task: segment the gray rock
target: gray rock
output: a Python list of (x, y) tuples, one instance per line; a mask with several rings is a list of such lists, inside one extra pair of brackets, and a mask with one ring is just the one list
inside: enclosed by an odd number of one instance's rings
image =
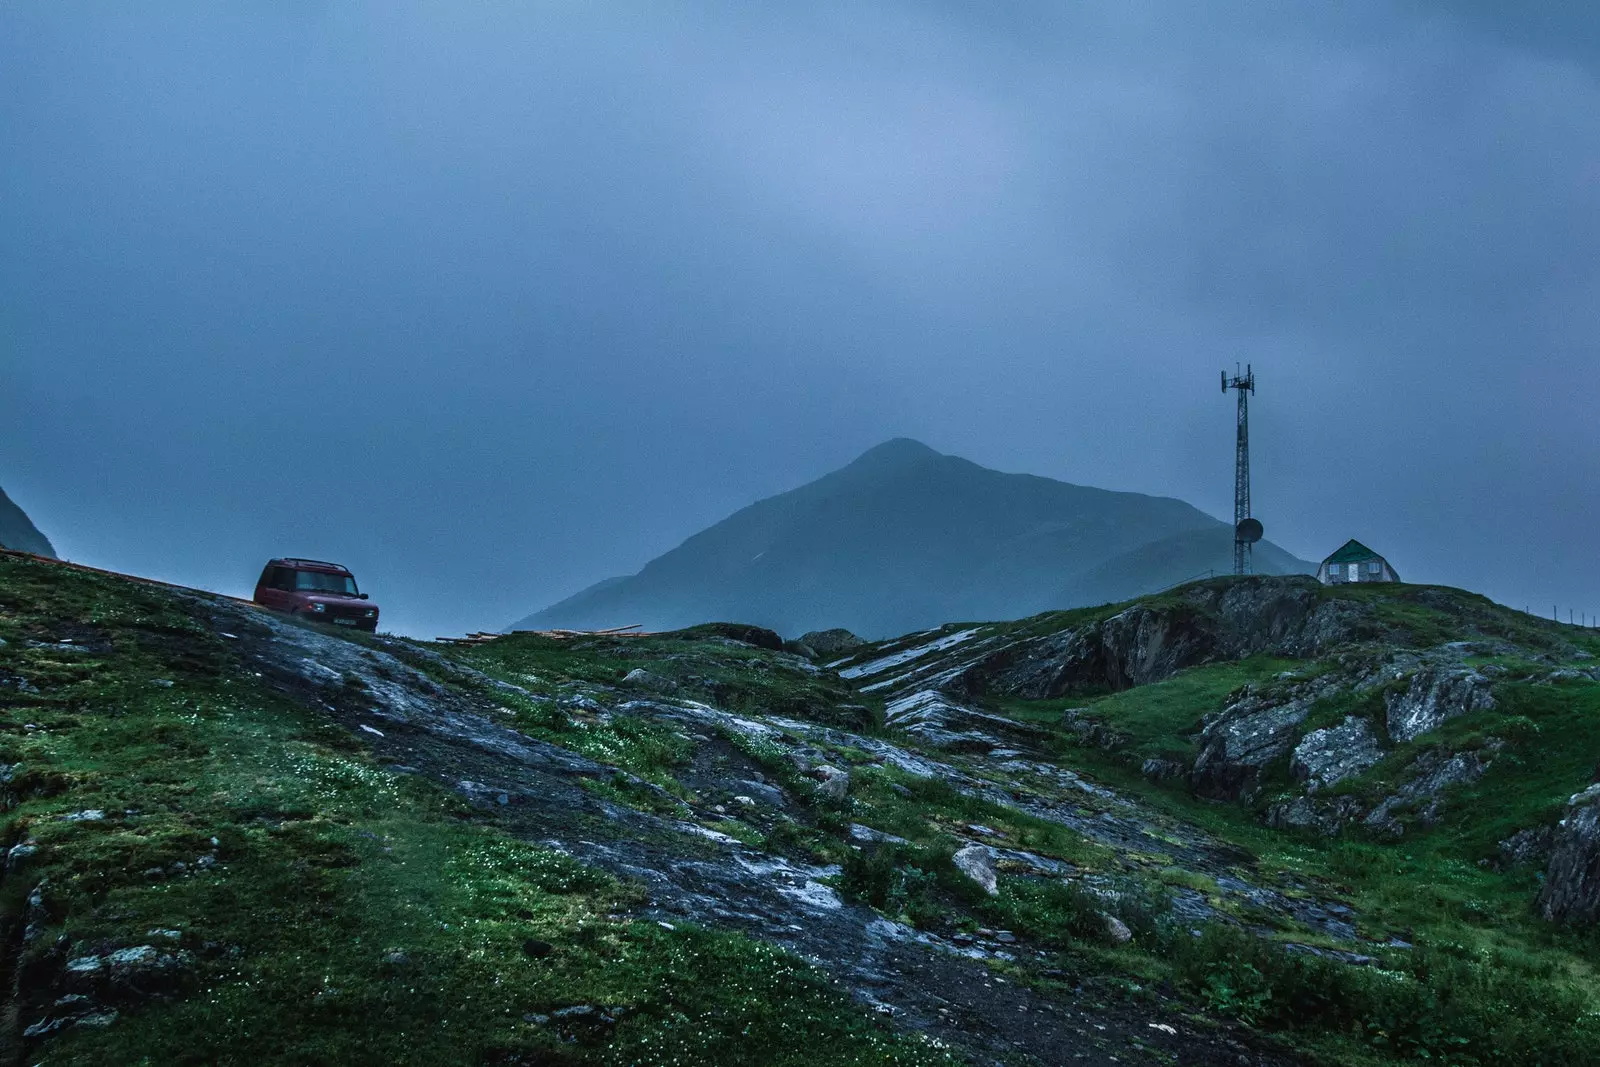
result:
[(1126, 733), (1116, 730), (1101, 720), (1091, 717), (1087, 709), (1071, 709), (1063, 713), (1063, 724), (1075, 733), (1079, 745), (1111, 751), (1126, 745), (1130, 739)]
[(1364, 811), (1357, 798), (1347, 796), (1325, 799), (1304, 796), (1273, 804), (1268, 809), (1264, 820), (1268, 826), (1279, 829), (1310, 829), (1327, 836), (1337, 836), (1344, 827), (1360, 819)]
[(1492, 709), (1495, 705), (1490, 678), (1474, 668), (1440, 666), (1417, 671), (1405, 693), (1389, 693), (1385, 698), (1388, 733), (1395, 742), (1409, 741), (1435, 729), (1447, 721), (1473, 711)]
[(1405, 831), (1394, 812), (1408, 808), (1415, 808), (1423, 825), (1433, 825), (1442, 816), (1445, 804), (1442, 793), (1446, 788), (1475, 781), (1488, 769), (1502, 744), (1496, 740), (1483, 749), (1452, 754), (1440, 749), (1431, 750), (1418, 757), (1408, 769), (1408, 779), (1391, 795), (1383, 799), (1364, 819), (1366, 825), (1376, 831), (1398, 836)]
[(1107, 938), (1114, 944), (1124, 944), (1132, 940), (1133, 936), (1132, 931), (1120, 918), (1104, 913), (1101, 917)]
[(38, 853), (39, 849), (35, 841), (30, 840), (11, 847), (6, 854), (6, 867), (8, 871), (15, 869), (30, 857)]
[(850, 781), (849, 772), (831, 765), (825, 764), (820, 766), (813, 772), (819, 783), (816, 789), (820, 795), (841, 801), (847, 797)]
[(668, 692), (677, 689), (676, 683), (642, 668), (635, 668), (622, 678), (623, 684), (660, 692)]
[(1549, 864), (1537, 903), (1542, 915), (1549, 921), (1590, 924), (1600, 920), (1600, 783), (1572, 797), (1566, 815), (1553, 831)]
[(1350, 636), (1353, 621), (1371, 614), (1367, 606), (1321, 598), (1316, 580), (1306, 576), (1253, 576), (1222, 585), (1194, 586), (1173, 602), (1137, 604), (1109, 618), (1066, 631), (1011, 641), (959, 669), (960, 685), (964, 690), (1042, 699), (1060, 697), (1078, 688), (1105, 687), (1119, 690), (1164, 679), (1187, 667), (1266, 652), (1295, 656), (1311, 655)]
[(1166, 780), (1183, 776), (1189, 769), (1187, 765), (1176, 761), (1152, 758), (1145, 760), (1141, 766), (1141, 773), (1146, 777), (1156, 781)]
[(988, 847), (977, 844), (969, 844), (954, 854), (952, 860), (957, 869), (980, 886), (990, 895), (996, 895), (998, 891), (998, 881), (993, 865), (993, 859), (991, 851)]
[(1362, 773), (1381, 760), (1383, 753), (1369, 723), (1365, 719), (1349, 716), (1340, 725), (1312, 731), (1304, 736), (1294, 749), (1290, 765), (1291, 774), (1306, 785), (1307, 795), (1314, 795), (1320, 790)]
[(887, 724), (912, 735), (928, 745), (950, 751), (989, 754), (1017, 740), (1038, 744), (1048, 738), (1048, 733), (1028, 724), (979, 711), (960, 703), (938, 690), (919, 690), (888, 702), (884, 719)]
[(872, 843), (907, 844), (907, 839), (860, 824), (851, 824), (849, 832), (853, 840)]
[(1519, 866), (1548, 861), (1553, 843), (1555, 828), (1550, 825), (1524, 829), (1499, 842), (1495, 864), (1498, 869), (1504, 870)]
[(1200, 736), (1201, 748), (1190, 775), (1191, 788), (1199, 795), (1217, 799), (1239, 799), (1253, 793), (1263, 768), (1289, 754), (1298, 728), (1315, 702), (1334, 690), (1337, 684), (1327, 678), (1312, 682), (1261, 690), (1251, 687), (1231, 705), (1205, 719)]
[(867, 643), (847, 629), (839, 628), (819, 631), (812, 631), (799, 636), (798, 643), (814, 651), (817, 656), (827, 658), (834, 658), (862, 647)]
[(740, 793), (761, 804), (775, 808), (784, 808), (787, 803), (787, 798), (781, 789), (768, 784), (751, 780), (743, 780), (732, 783), (733, 787), (738, 789)]
[(24, 913), (24, 928), (23, 939), (25, 943), (32, 943), (41, 937), (49, 921), (49, 916), (45, 907), (43, 893), (48, 881), (42, 881), (29, 892), (26, 899)]

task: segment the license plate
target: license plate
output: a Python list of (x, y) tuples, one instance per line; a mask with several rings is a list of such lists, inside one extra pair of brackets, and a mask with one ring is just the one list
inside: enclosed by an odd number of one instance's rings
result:
[(347, 626), (353, 626), (358, 625), (357, 620), (349, 618), (335, 618), (331, 621), (336, 625)]

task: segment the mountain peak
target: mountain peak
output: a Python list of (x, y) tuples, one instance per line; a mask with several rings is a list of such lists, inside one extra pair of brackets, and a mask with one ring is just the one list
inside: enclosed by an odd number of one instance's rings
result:
[(911, 438), (899, 437), (884, 442), (864, 452), (851, 463), (850, 467), (898, 465), (911, 462), (942, 458), (942, 454), (922, 443)]

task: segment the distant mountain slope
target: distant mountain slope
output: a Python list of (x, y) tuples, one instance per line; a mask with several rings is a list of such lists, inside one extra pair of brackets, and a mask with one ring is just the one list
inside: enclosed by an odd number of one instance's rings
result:
[[(1074, 485), (1037, 476), (997, 472), (904, 438), (871, 449), (849, 465), (800, 488), (753, 504), (691, 538), (629, 577), (610, 579), (515, 623), (513, 628), (594, 627), (639, 623), (649, 629), (675, 628), (713, 620), (745, 621), (791, 634), (838, 625), (866, 636), (886, 636), (959, 619), (1014, 618), (1046, 610), (1132, 597), (1204, 572), (1231, 569), (1231, 527), (1181, 501)], [(1314, 567), (1269, 544), (1258, 546), (1257, 569), (1270, 574), (1314, 571)]]
[(0, 546), (44, 556), (55, 557), (55, 552), (50, 542), (34, 525), (27, 515), (0, 488)]

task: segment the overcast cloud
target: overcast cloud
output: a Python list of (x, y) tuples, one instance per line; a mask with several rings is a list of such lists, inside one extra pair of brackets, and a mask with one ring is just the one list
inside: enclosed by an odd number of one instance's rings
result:
[(822, 473), (899, 434), (998, 468), (1184, 498), (1220, 516), (1231, 511), (1231, 408), (1215, 382), (1236, 360), (1256, 365), (1255, 500), (1271, 539), (1313, 560), (1355, 535), (1388, 555), (1408, 579), (1464, 585), (1518, 606), (1600, 611), (1600, 427), (1600, 55), (1591, 5), (1397, 4), (856, 2), (808, 5), (333, 3), (124, 5), (27, 0), (0, 6), (0, 482), (71, 559), (240, 593), (273, 553), (334, 557), (355, 568), (397, 629), (427, 636), (500, 625), (609, 574), (626, 573), (737, 507)]

